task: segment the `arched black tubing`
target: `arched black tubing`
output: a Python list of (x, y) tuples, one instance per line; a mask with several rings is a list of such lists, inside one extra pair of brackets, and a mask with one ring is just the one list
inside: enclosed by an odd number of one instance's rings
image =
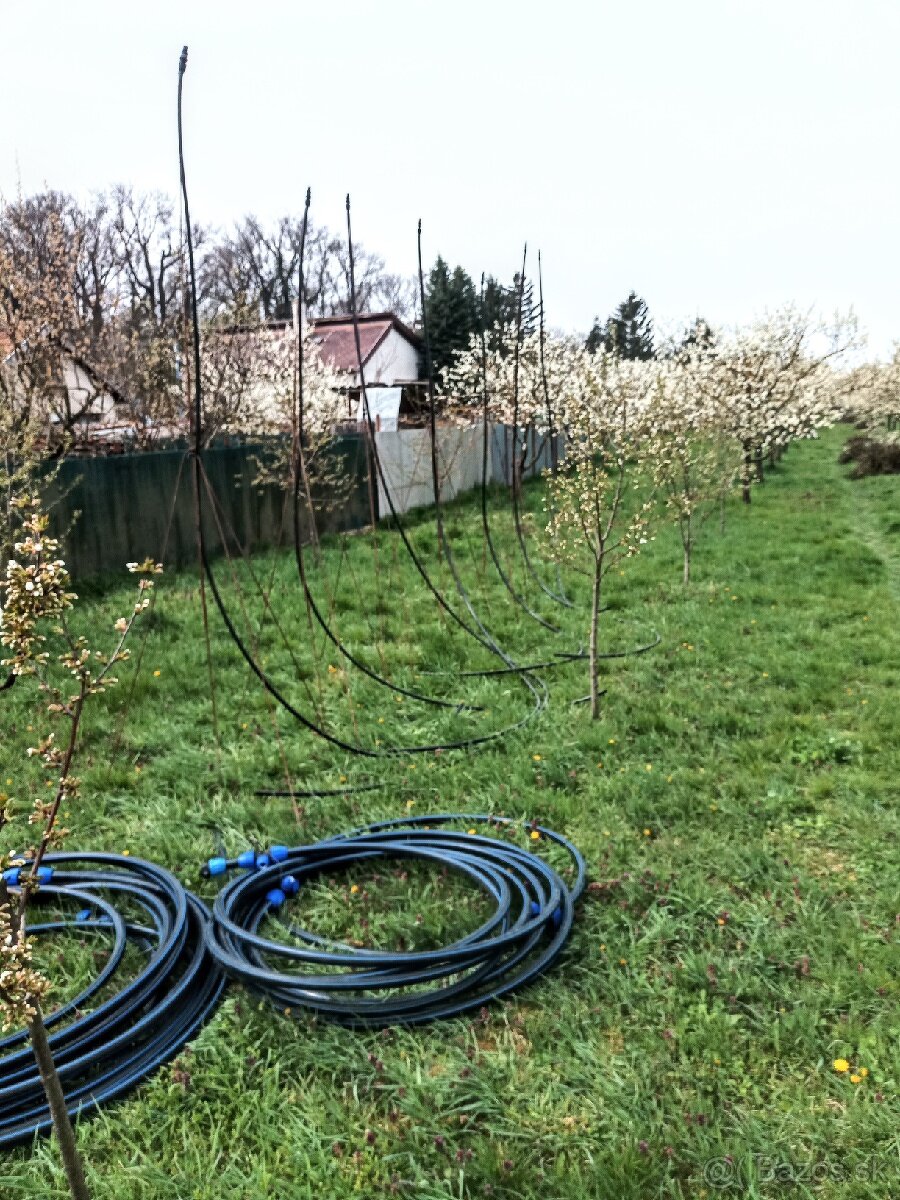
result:
[(558, 603), (567, 604), (567, 598), (558, 594), (545, 584), (531, 562), (521, 518), (520, 502), (520, 483), (525, 456), (527, 452), (527, 431), (522, 456), (522, 464), (517, 463), (517, 450), (519, 399), (518, 379), (520, 355), (520, 346), (527, 252), (527, 243), (523, 252), (522, 267), (517, 305), (516, 335), (514, 349), (513, 372), (513, 406), (511, 467), (512, 467), (511, 491), (515, 530), (527, 572), (546, 595)]
[[(576, 652), (568, 652), (558, 651), (553, 660), (519, 666), (513, 669), (507, 668), (498, 668), (481, 673), (492, 676), (510, 674), (514, 671), (536, 671), (548, 669), (575, 661), (585, 660), (590, 656), (586, 650), (580, 650)], [(598, 660), (606, 660), (623, 658), (644, 654), (661, 643), (661, 636), (657, 633), (653, 641), (643, 645), (623, 650), (602, 653), (597, 655)], [(454, 672), (457, 677), (464, 678), (468, 676), (468, 672)]]
[[(379, 455), (366, 390), (355, 291), (355, 265), (351, 223), (350, 198), (348, 194), (346, 201), (349, 267), (351, 288), (350, 300), (366, 429), (369, 438), (372, 456), (384, 491), (393, 520), (413, 561), (432, 593), (456, 622), (509, 667), (516, 668), (517, 664), (499, 644), (478, 616), (460, 580), (452, 553), (443, 531), (443, 522), (439, 520), (441, 544), (457, 589), (471, 617), (480, 632), (476, 632), (456, 613), (433, 583), (416, 555), (394, 504)], [(536, 715), (546, 707), (550, 695), (543, 680), (533, 680), (528, 673), (519, 671), (518, 676), (535, 699), (535, 706), (528, 719)], [(434, 429), (435, 411), (433, 375), (429, 368), (429, 408), (432, 431), (431, 444), (433, 484), (439, 508), (439, 481), (437, 470)], [(426, 343), (426, 353), (430, 365), (424, 299), (424, 288), (421, 260), (421, 220), (419, 226), (419, 272), (423, 314), (423, 331)]]
[[(540, 249), (538, 255), (539, 323), (539, 360), (548, 426), (548, 433), (551, 464), (550, 471), (554, 481), (558, 473), (559, 453), (553, 408), (546, 373), (545, 354), (545, 317), (542, 278), (542, 259)], [(568, 607), (574, 607), (566, 592), (558, 561), (556, 567), (557, 587), (559, 591), (559, 602)]]
[[(310, 522), (316, 521), (308, 489), (308, 475), (305, 464), (304, 435), (303, 349), (302, 315), (298, 320), (297, 351), (297, 408), (294, 415), (296, 431), (293, 448), (292, 461), (294, 520), (294, 555), (305, 600), (317, 623), (340, 654), (358, 670), (375, 682), (393, 692), (429, 705), (458, 711), (483, 711), (483, 707), (470, 705), (457, 701), (440, 699), (394, 683), (380, 674), (356, 656), (340, 639), (322, 613), (309, 587), (300, 528), (300, 503), (301, 485), (307, 480), (307, 506)], [(304, 256), (312, 189), (307, 188), (300, 243), (298, 295), (302, 306), (304, 292)]]
[(486, 335), (484, 320), (484, 291), (485, 275), (482, 271), (480, 291), (479, 321), (482, 417), (482, 467), (480, 492), (482, 525), (484, 537), (491, 559), (500, 578), (515, 603), (533, 619), (553, 633), (560, 633), (559, 628), (546, 620), (532, 609), (511, 582), (504, 569), (493, 541), (488, 514), (487, 482), (490, 438), (488, 416), (487, 362)]
[[(435, 504), (436, 523), (440, 543), (457, 590), (467, 609), (482, 631), (491, 641), (508, 667), (517, 667), (516, 663), (499, 647), (476, 613), (458, 572), (452, 550), (444, 528), (437, 449), (436, 402), (434, 383), (434, 375), (427, 318), (422, 255), (421, 218), (418, 223), (417, 247), (418, 255), (418, 267), (423, 337), (425, 345), (426, 371), (429, 402), (429, 421), (432, 479)], [(528, 687), (532, 687), (527, 675), (522, 677)]]
[[(451, 743), (436, 743), (422, 746), (377, 748), (360, 746), (335, 735), (314, 722), (286, 698), (256, 660), (235, 626), (219, 589), (212, 570), (203, 529), (202, 444), (202, 386), (199, 323), (196, 290), (196, 274), (183, 145), (183, 83), (187, 60), (186, 48), (179, 67), (177, 114), (180, 182), (184, 208), (189, 270), (191, 317), (195, 387), (194, 404), (193, 474), (200, 516), (198, 523), (198, 545), (201, 565), (225, 627), (245, 661), (267, 692), (301, 725), (327, 742), (351, 754), (371, 758), (384, 758), (398, 755), (471, 748), (497, 740), (529, 723), (543, 708), (546, 702), (539, 694), (532, 710), (518, 722), (503, 729)], [(529, 687), (537, 690), (529, 681)]]

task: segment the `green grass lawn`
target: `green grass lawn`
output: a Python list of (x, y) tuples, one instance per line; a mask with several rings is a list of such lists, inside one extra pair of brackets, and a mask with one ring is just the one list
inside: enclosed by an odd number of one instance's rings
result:
[[(447, 810), (487, 811), (536, 819), (569, 835), (586, 855), (590, 880), (566, 954), (539, 984), (479, 1016), (408, 1030), (362, 1033), (275, 1011), (234, 987), (192, 1047), (125, 1100), (80, 1123), (77, 1133), (97, 1200), (243, 1200), (404, 1196), (425, 1198), (872, 1197), (900, 1194), (897, 946), (900, 736), (900, 478), (850, 481), (836, 460), (846, 429), (792, 449), (747, 507), (730, 504), (723, 532), (711, 521), (696, 551), (694, 584), (683, 589), (678, 537), (668, 528), (609, 587), (601, 634), (608, 650), (662, 638), (655, 651), (606, 663), (603, 718), (594, 724), (576, 699), (588, 690), (584, 662), (548, 670), (549, 707), (518, 731), (475, 752), (356, 758), (311, 737), (270, 703), (211, 612), (216, 717), (214, 721), (195, 573), (163, 577), (145, 643), (139, 635), (120, 687), (98, 702), (86, 729), (71, 846), (123, 850), (160, 861), (211, 898), (196, 872), (206, 856), (258, 843), (310, 841), (379, 817)], [(251, 565), (292, 648), (289, 652), (244, 563), (215, 568), (238, 621), (287, 696), (344, 738), (380, 748), (462, 738), (519, 722), (533, 702), (515, 678), (460, 679), (455, 672), (497, 664), (439, 610), (411, 568), (396, 533), (380, 531), (375, 572), (370, 534), (327, 543), (313, 588), (353, 651), (406, 686), (483, 706), (484, 712), (435, 710), (366, 681), (310, 629), (290, 553), (260, 555)], [(434, 873), (412, 870), (404, 877), (360, 872), (310, 890), (304, 913), (326, 932), (426, 944), (472, 927), (479, 902)], [(496, 497), (494, 522), (505, 561), (534, 608), (562, 628), (553, 635), (514, 607), (485, 562), (476, 501), (453, 506), (447, 515), (460, 572), (487, 627), (522, 662), (587, 643), (586, 579), (566, 578), (576, 609), (554, 605), (521, 571), (504, 503)], [(23, 685), (0, 697), (0, 786), (27, 805), (42, 780), (23, 752), (47, 722)], [(0, 1158), (2, 1200), (60, 1200), (67, 1195), (52, 1142)], [(78, 622), (96, 632), (127, 611), (131, 592), (120, 583), (83, 588)], [(427, 514), (411, 522), (411, 534), (457, 611), (459, 604)], [(300, 789), (378, 781), (381, 790), (292, 802), (253, 794), (288, 782)], [(542, 502), (538, 485), (528, 495), (536, 527)], [(76, 954), (59, 994), (77, 983)], [(52, 973), (63, 944), (44, 949)]]

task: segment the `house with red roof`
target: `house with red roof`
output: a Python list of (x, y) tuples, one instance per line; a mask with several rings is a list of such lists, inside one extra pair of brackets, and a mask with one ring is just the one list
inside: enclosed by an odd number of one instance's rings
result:
[(360, 345), (358, 354), (353, 319), (345, 315), (309, 318), (310, 333), (324, 359), (346, 377), (348, 389), (359, 389), (361, 360), (365, 385), (395, 387), (418, 382), (422, 376), (423, 342), (421, 336), (392, 313), (363, 313), (357, 317)]

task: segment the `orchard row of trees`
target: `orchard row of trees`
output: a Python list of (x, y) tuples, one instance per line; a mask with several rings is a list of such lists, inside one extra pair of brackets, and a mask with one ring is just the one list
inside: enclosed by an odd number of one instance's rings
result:
[[(546, 543), (549, 556), (586, 572), (593, 582), (590, 615), (590, 675), (592, 716), (599, 715), (599, 622), (605, 576), (624, 559), (634, 556), (651, 537), (654, 523), (667, 517), (677, 524), (683, 550), (683, 582), (690, 583), (693, 552), (699, 530), (737, 488), (749, 504), (752, 484), (763, 480), (767, 463), (774, 463), (794, 439), (811, 437), (843, 416), (862, 390), (856, 374), (834, 369), (861, 343), (853, 317), (839, 318), (826, 326), (789, 307), (750, 327), (717, 331), (698, 325), (651, 357), (624, 357), (615, 341), (589, 347), (577, 339), (529, 334), (517, 338), (516, 325), (507, 325), (500, 347), (491, 349), (474, 336), (445, 374), (445, 400), (464, 421), (477, 420), (486, 412), (491, 419), (564, 435), (566, 452), (557, 467), (548, 473)], [(528, 441), (522, 437), (513, 474), (513, 489), (521, 485)]]

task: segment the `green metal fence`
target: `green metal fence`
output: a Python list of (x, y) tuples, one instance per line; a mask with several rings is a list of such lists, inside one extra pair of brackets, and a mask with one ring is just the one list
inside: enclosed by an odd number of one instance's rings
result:
[[(125, 563), (152, 558), (170, 567), (183, 567), (197, 560), (196, 508), (192, 463), (185, 451), (175, 450), (116, 456), (64, 460), (49, 491), (52, 533), (62, 540), (65, 560), (73, 578), (123, 571)], [(204, 535), (213, 553), (222, 553), (222, 532), (229, 539), (229, 552), (293, 543), (293, 497), (274, 485), (259, 485), (255, 465), (257, 450), (248, 446), (213, 447), (203, 454), (203, 466), (216, 499), (215, 511), (207, 493), (204, 497)], [(343, 459), (342, 473), (350, 488), (342, 487), (340, 504), (329, 504), (324, 496), (316, 506), (319, 532), (358, 528), (370, 522), (364, 442), (359, 438), (347, 437), (336, 440), (331, 453)], [(304, 510), (300, 515), (304, 527), (308, 522)]]

